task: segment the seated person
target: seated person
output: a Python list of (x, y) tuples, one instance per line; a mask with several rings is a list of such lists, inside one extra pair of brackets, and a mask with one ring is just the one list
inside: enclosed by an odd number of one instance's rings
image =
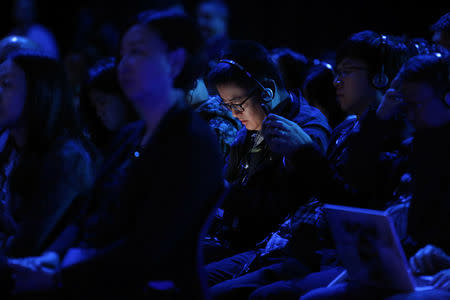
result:
[(132, 104), (123, 93), (119, 85), (117, 77), (117, 67), (114, 58), (98, 60), (95, 65), (89, 69), (89, 74), (82, 86), (80, 96), (80, 107), (81, 117), (87, 126), (88, 133), (91, 139), (101, 151), (105, 152), (119, 131), (127, 124), (138, 119), (138, 116)]
[[(412, 170), (411, 176), (412, 196), (411, 203), (408, 211), (407, 232), (408, 238), (402, 243), (406, 253), (410, 255), (422, 247), (410, 260), (412, 271), (418, 274), (442, 272), (434, 276), (433, 283), (437, 289), (426, 291), (419, 291), (406, 295), (396, 295), (391, 291), (380, 290), (376, 293), (371, 289), (354, 289), (349, 285), (343, 284), (328, 288), (318, 289), (307, 294), (301, 299), (340, 299), (344, 297), (365, 297), (377, 295), (378, 298), (407, 299), (446, 299), (450, 296), (447, 285), (448, 279), (448, 259), (445, 253), (449, 252), (449, 235), (442, 231), (450, 227), (448, 215), (450, 211), (449, 202), (450, 192), (448, 168), (450, 167), (450, 160), (448, 154), (450, 150), (450, 142), (445, 137), (449, 136), (450, 124), (449, 62), (448, 54), (437, 53), (416, 56), (408, 60), (399, 72), (387, 93), (377, 111), (377, 117), (381, 122), (394, 118), (403, 107), (416, 130), (412, 144), (410, 159)], [(426, 246), (431, 243), (436, 246)]]
[[(266, 49), (260, 44), (250, 41), (234, 41), (224, 53), (219, 63), (210, 71), (207, 82), (217, 90), (222, 102), (244, 126), (239, 132), (231, 148), (225, 169), (226, 179), (231, 185), (230, 190), (221, 207), (225, 213), (215, 232), (211, 231), (212, 243), (205, 242), (205, 254), (207, 261), (219, 260), (232, 254), (253, 249), (257, 243), (263, 239), (303, 202), (307, 200), (310, 193), (308, 186), (308, 172), (315, 167), (311, 156), (319, 155), (325, 151), (330, 130), (325, 117), (316, 109), (308, 105), (301, 96), (287, 91), (277, 69)], [(215, 244), (215, 238), (220, 244)]]
[(89, 215), (84, 219), (80, 234), (82, 238), (73, 244), (56, 269), (43, 268), (42, 264), (33, 268), (27, 266), (26, 261), (10, 261), (9, 266), (13, 269), (15, 281), (14, 294), (55, 292), (60, 295), (83, 297), (95, 295), (105, 297), (131, 296), (141, 297), (149, 294), (148, 281), (173, 281), (181, 298), (202, 299), (203, 293), (198, 262), (201, 257), (197, 250), (198, 240), (208, 217), (215, 206), (224, 181), (221, 176), (222, 162), (215, 137), (205, 122), (185, 105), (184, 97), (198, 76), (195, 69), (188, 69), (189, 61), (194, 58), (201, 45), (200, 33), (192, 20), (182, 13), (173, 11), (143, 12), (126, 31), (121, 40), (121, 55), (118, 67), (119, 82), (126, 96), (134, 105), (142, 120), (123, 129), (124, 138), (135, 142), (117, 149), (118, 155), (127, 159), (119, 167), (112, 170), (113, 174), (106, 172), (107, 177), (116, 179), (103, 186), (95, 185), (99, 189), (114, 189), (114, 195), (98, 196), (92, 204)]

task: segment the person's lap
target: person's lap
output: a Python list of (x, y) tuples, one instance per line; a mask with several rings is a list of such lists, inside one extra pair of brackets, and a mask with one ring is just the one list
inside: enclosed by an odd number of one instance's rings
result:
[(344, 270), (342, 267), (334, 267), (327, 270), (312, 273), (302, 278), (298, 278), (287, 280), (278, 281), (268, 285), (263, 286), (257, 289), (250, 295), (249, 299), (254, 300), (262, 300), (279, 299), (288, 300), (293, 299), (298, 300), (299, 297), (311, 290), (326, 286)]
[(247, 299), (251, 293), (257, 289), (275, 282), (296, 278), (300, 278), (305, 276), (310, 273), (310, 269), (294, 259), (286, 258), (284, 261), (272, 264), (236, 278), (224, 281), (211, 287), (210, 290), (213, 299), (231, 299), (235, 300), (242, 299)]

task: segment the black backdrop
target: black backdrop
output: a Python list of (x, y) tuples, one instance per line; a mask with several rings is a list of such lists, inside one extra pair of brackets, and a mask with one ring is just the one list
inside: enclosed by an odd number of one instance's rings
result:
[[(228, 0), (230, 11), (230, 19), (229, 30), (231, 38), (242, 39), (255, 39), (270, 48), (283, 46), (292, 48), (309, 56), (317, 57), (328, 50), (334, 50), (340, 42), (352, 33), (362, 30), (371, 29), (378, 32), (430, 39), (429, 26), (445, 13), (450, 11), (450, 1), (420, 0), (408, 1), (382, 0), (376, 1), (358, 0), (339, 1), (297, 0)], [(79, 10), (83, 7), (95, 7), (98, 13), (102, 18), (114, 20), (120, 24), (130, 15), (137, 11), (140, 7), (151, 6), (155, 0), (84, 0), (76, 1), (52, 0), (37, 0), (38, 8), (38, 21), (54, 32), (63, 53), (70, 47)], [(11, 14), (13, 0), (1, 0), (0, 16), (2, 24), (0, 32), (3, 36), (9, 32), (13, 25)], [(193, 11), (196, 1), (184, 0), (183, 4), (189, 13)], [(156, 0), (164, 2), (169, 0)]]

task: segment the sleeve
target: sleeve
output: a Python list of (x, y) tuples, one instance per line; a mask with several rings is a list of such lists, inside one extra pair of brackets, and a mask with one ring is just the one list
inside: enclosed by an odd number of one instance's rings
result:
[(47, 155), (42, 168), (37, 179), (36, 190), (32, 193), (33, 199), (26, 199), (28, 207), (24, 210), (24, 214), (21, 218), (22, 221), (17, 224), (17, 231), (8, 244), (6, 251), (9, 256), (19, 257), (23, 256), (36, 255), (43, 251), (46, 244), (50, 242), (49, 238), (65, 215), (77, 197), (86, 191), (92, 185), (94, 174), (92, 161), (87, 151), (78, 143), (70, 141), (63, 144), (61, 148), (52, 151)]
[(384, 121), (377, 118), (375, 110), (369, 110), (366, 114), (361, 117), (359, 131), (349, 136), (348, 140), (347, 153), (343, 156), (340, 164), (342, 167), (339, 172), (343, 179), (355, 189), (364, 194), (367, 199), (373, 198), (364, 204), (367, 208), (380, 209), (384, 209), (386, 204), (392, 199), (394, 190), (398, 185), (404, 164), (403, 159), (399, 153), (403, 135), (402, 130), (403, 122), (398, 120)]

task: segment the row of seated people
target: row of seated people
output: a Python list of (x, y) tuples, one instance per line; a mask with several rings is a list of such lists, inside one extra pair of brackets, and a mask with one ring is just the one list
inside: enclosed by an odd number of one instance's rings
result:
[[(337, 51), (337, 68), (332, 82), (342, 108), (350, 117), (333, 130), (319, 108), (312, 107), (298, 90), (288, 90), (271, 55), (261, 44), (249, 41), (232, 41), (203, 81), (198, 50), (201, 40), (194, 23), (179, 11), (143, 12), (121, 38), (121, 54), (116, 63), (107, 60), (94, 69), (77, 104), (66, 87), (65, 74), (57, 61), (36, 50), (15, 50), (5, 55), (0, 66), (4, 114), (1, 125), (4, 130), (2, 194), (2, 293), (22, 296), (39, 294), (168, 296), (156, 290), (167, 289), (176, 297), (198, 299), (211, 296), (218, 299), (298, 298), (311, 290), (324, 287), (342, 271), (322, 210), (323, 203), (334, 203), (390, 211), (409, 257), (421, 247), (431, 243), (443, 249), (428, 247), (412, 259), (416, 272), (436, 272), (449, 266), (444, 263), (423, 264), (434, 255), (446, 260), (448, 218), (448, 142), (445, 138), (449, 124), (448, 59), (445, 52), (417, 56), (421, 50), (397, 39), (366, 31), (352, 35)], [(340, 290), (315, 290), (305, 297), (362, 297), (390, 297), (392, 291), (357, 289), (363, 296), (339, 284)], [(204, 83), (216, 93), (192, 111), (193, 101)], [(444, 290), (434, 289), (430, 293), (437, 297), (449, 296)], [(449, 282), (441, 273), (436, 283), (440, 288)], [(207, 278), (209, 289), (205, 289), (203, 277)], [(412, 122), (405, 121), (405, 110)]]

